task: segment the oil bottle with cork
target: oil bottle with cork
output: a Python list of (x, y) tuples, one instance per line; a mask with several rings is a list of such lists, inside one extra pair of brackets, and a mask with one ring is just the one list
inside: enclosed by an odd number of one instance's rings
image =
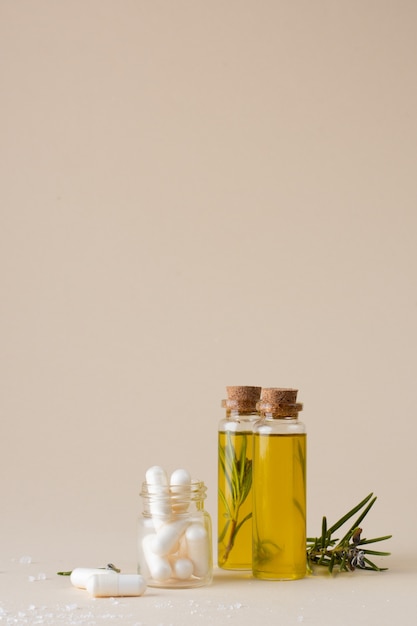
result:
[(297, 402), (297, 390), (285, 388), (262, 388), (260, 401), (256, 404), (261, 418), (253, 426), (253, 558), (252, 571), (255, 578), (274, 580), (290, 580), (302, 578), (306, 573), (306, 430), (304, 424), (298, 420), (298, 414), (302, 409), (302, 404)]
[(222, 401), (222, 405), (226, 410), (225, 418), (219, 423), (218, 443), (218, 566), (227, 570), (251, 570), (252, 566), (252, 432), (254, 423), (260, 418), (255, 407), (260, 398), (261, 387), (249, 386), (230, 386), (226, 388), (228, 398)]

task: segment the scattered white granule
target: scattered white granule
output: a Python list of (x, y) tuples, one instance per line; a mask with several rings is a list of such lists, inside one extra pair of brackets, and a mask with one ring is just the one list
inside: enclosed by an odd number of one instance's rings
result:
[(65, 607), (66, 611), (71, 612), (69, 611), (73, 611), (77, 609), (78, 609), (78, 605), (76, 603), (66, 604)]
[(154, 604), (155, 608), (162, 609), (167, 608), (171, 608), (174, 606), (172, 601), (170, 600), (166, 601), (159, 601)]
[(19, 562), (21, 564), (29, 564), (33, 561), (32, 560), (31, 556), (25, 555), (20, 557)]
[(228, 605), (224, 604), (220, 604), (217, 606), (217, 610), (219, 611), (232, 610), (240, 609), (244, 607), (244, 605), (240, 602), (236, 602), (233, 604)]
[(34, 582), (36, 580), (35, 576), (30, 575), (29, 577), (28, 575), (28, 581), (30, 582)]
[(46, 580), (47, 577), (45, 573), (41, 572), (37, 574), (37, 580), (41, 581)]

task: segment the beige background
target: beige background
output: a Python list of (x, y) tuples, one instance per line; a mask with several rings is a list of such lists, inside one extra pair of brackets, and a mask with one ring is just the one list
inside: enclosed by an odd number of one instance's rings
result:
[(29, 553), (35, 558), (59, 557), (63, 567), (101, 563), (103, 559), (134, 563), (140, 483), (148, 466), (158, 463), (170, 470), (183, 466), (209, 485), (208, 510), (216, 518), (216, 436), (226, 384), (298, 387), (309, 435), (309, 534), (319, 533), (322, 513), (334, 519), (372, 490), (379, 499), (365, 527), (366, 535), (394, 533), (390, 546), (395, 555), (414, 553), (416, 450), (416, 276), (417, 4), (413, 1), (218, 1), (0, 0), (1, 160), (1, 375), (1, 551), (12, 558)]

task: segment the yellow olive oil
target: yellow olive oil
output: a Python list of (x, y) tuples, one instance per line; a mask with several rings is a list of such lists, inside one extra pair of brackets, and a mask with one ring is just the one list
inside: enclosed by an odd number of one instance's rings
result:
[(225, 431), (219, 432), (218, 501), (218, 566), (224, 569), (251, 569), (252, 565), (252, 431), (238, 432)]
[(288, 580), (302, 578), (306, 572), (306, 433), (288, 434), (261, 434), (256, 431), (253, 437), (253, 462), (254, 466), (253, 485), (253, 574), (257, 579)]

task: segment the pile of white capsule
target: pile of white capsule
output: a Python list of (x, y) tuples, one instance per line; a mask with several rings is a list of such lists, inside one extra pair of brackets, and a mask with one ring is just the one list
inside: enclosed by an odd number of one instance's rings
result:
[(169, 581), (168, 586), (186, 586), (188, 581), (192, 587), (192, 581), (206, 581), (211, 575), (211, 542), (210, 533), (206, 526), (206, 517), (198, 511), (189, 510), (193, 484), (189, 472), (184, 469), (177, 469), (169, 476), (161, 466), (153, 466), (147, 470), (145, 486), (148, 503), (148, 514), (145, 518), (143, 531), (139, 538), (139, 569), (150, 584), (163, 585)]

